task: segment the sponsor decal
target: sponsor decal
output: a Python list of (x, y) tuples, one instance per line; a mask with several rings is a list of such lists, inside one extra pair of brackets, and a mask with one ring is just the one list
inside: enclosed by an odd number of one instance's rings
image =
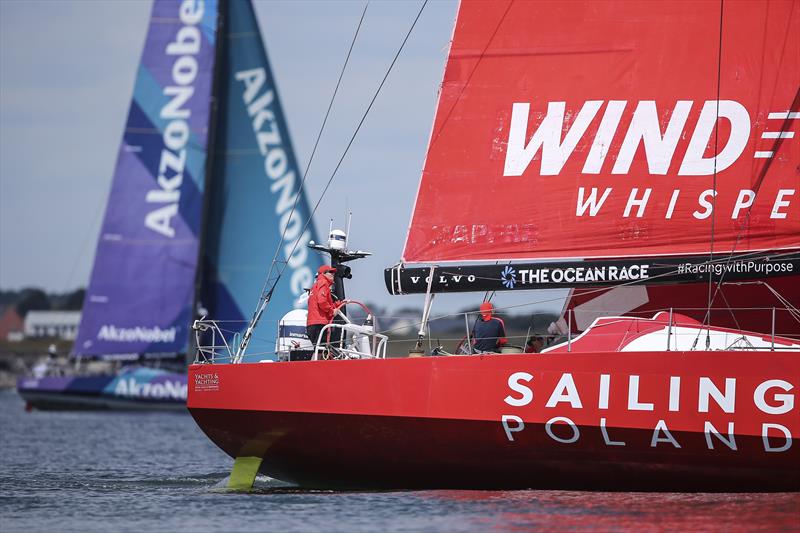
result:
[(187, 400), (187, 384), (178, 381), (168, 380), (156, 382), (140, 382), (132, 377), (123, 377), (118, 380), (114, 389), (114, 395), (121, 397), (160, 400), (170, 399), (174, 400), (183, 401)]
[[(565, 116), (566, 102), (549, 102), (546, 114), (530, 138), (527, 134), (530, 111), (530, 103), (513, 103), (503, 176), (521, 176), (539, 151), (541, 151), (541, 175), (558, 175), (605, 102), (600, 100), (586, 101), (569, 127), (565, 129)], [(750, 136), (751, 123), (748, 111), (741, 103), (731, 100), (705, 101), (678, 171), (679, 176), (706, 176), (721, 172), (731, 166), (744, 152)], [(662, 134), (661, 127), (662, 118), (654, 100), (638, 102), (619, 150), (609, 159), (614, 162), (611, 174), (627, 174), (641, 142), (644, 146), (644, 152), (650, 175), (666, 175), (671, 165), (679, 140), (688, 135), (683, 131), (694, 101), (678, 100)], [(582, 174), (599, 174), (609, 154), (608, 147), (615, 136), (628, 101), (609, 101), (588, 153), (582, 170)], [(713, 133), (715, 125), (720, 118), (727, 119), (731, 127), (727, 141), (715, 157), (705, 157), (704, 153)], [(800, 113), (782, 111), (767, 114), (770, 127), (780, 127), (781, 121), (799, 119)], [(766, 139), (794, 139), (794, 133), (790, 131), (768, 131), (761, 135)], [(754, 151), (753, 158), (772, 158), (772, 152)]]
[[(447, 283), (451, 281), (457, 284), (462, 282), (473, 283), (477, 279), (475, 275), (451, 274), (444, 275), (439, 275), (435, 282), (436, 283)], [(419, 276), (412, 276), (409, 278), (414, 285), (419, 285), (421, 280), (426, 287), (430, 280), (430, 276), (424, 278)], [(428, 268), (423, 270), (429, 270)]]
[(166, 329), (162, 329), (157, 326), (151, 328), (145, 327), (141, 327), (123, 328), (112, 325), (102, 325), (96, 336), (96, 340), (130, 343), (138, 343), (142, 342), (153, 343), (170, 343), (175, 342), (177, 328), (173, 327)]
[(722, 275), (726, 273), (738, 273), (766, 275), (782, 273), (790, 273), (794, 272), (794, 264), (787, 261), (757, 262), (752, 261), (736, 261), (728, 263), (694, 264), (689, 263), (679, 264), (676, 271), (680, 274), (686, 273), (693, 274), (703, 274), (712, 273), (718, 275)]
[[(579, 262), (545, 263), (517, 263), (503, 267), (498, 274), (497, 267), (486, 265), (441, 267), (435, 272), (431, 292), (451, 292), (553, 288), (582, 286), (607, 286), (621, 283), (677, 283), (707, 280), (710, 274), (712, 279), (729, 281), (762, 277), (791, 275), (800, 271), (800, 258), (777, 259), (766, 256), (756, 257), (750, 256), (746, 258), (720, 260), (713, 263), (702, 257), (686, 258), (655, 258), (651, 260), (592, 260)], [(386, 269), (385, 276), (387, 287), (393, 294), (426, 292), (430, 277), (426, 275), (430, 268), (400, 268), (400, 284), (391, 281), (397, 278), (396, 269)]]
[(242, 97), (247, 113), (252, 119), (252, 125), (256, 143), (261, 154), (264, 158), (264, 172), (271, 182), (270, 190), (275, 195), (279, 195), (274, 206), (275, 213), (279, 218), (279, 224), (273, 229), (284, 238), (283, 254), (292, 273), (290, 280), (290, 289), (295, 297), (295, 306), (303, 307), (297, 299), (303, 292), (303, 288), (312, 285), (315, 277), (306, 262), (309, 250), (303, 245), (294, 246), (296, 242), (306, 243), (311, 239), (310, 230), (306, 227), (308, 222), (300, 209), (293, 209), (298, 195), (297, 177), (291, 166), (291, 162), (285, 148), (276, 112), (272, 107), (275, 102), (275, 91), (267, 85), (267, 73), (264, 67), (236, 72), (235, 79), (243, 84)]
[[(750, 112), (740, 103), (733, 100), (709, 100), (700, 104), (699, 117), (692, 132), (685, 130), (690, 112), (697, 102), (679, 99), (667, 120), (652, 99), (640, 102), (591, 100), (585, 102), (577, 114), (566, 110), (566, 102), (548, 102), (546, 113), (532, 134), (527, 133), (531, 114), (530, 103), (513, 102), (503, 176), (522, 176), (534, 160), (540, 161), (539, 176), (557, 176), (577, 147), (590, 145), (581, 171), (582, 175), (599, 175), (610, 167), (610, 175), (628, 175), (638, 149), (642, 148), (649, 175), (667, 175), (675, 157), (679, 141), (685, 138), (690, 139), (679, 165), (677, 176), (708, 176), (721, 173), (731, 166), (745, 153), (751, 134)], [(686, 198), (679, 188), (660, 190), (652, 188), (619, 190), (612, 187), (579, 187), (576, 193), (575, 217), (596, 217), (602, 212), (608, 199), (620, 195), (627, 198), (624, 209), (619, 213), (623, 218), (643, 218), (650, 204), (662, 206), (656, 216), (671, 219), (677, 214), (703, 220), (711, 217), (717, 192), (710, 188), (691, 198)], [(770, 207), (769, 219), (784, 220), (797, 192), (794, 188), (779, 189), (770, 197), (757, 196), (755, 190), (741, 188), (734, 203), (716, 207), (725, 209), (730, 219), (737, 219), (758, 201)], [(776, 111), (767, 113), (766, 130), (761, 133), (761, 139), (795, 140), (795, 132), (781, 129), (786, 121), (800, 120), (800, 112)], [(730, 132), (715, 156), (705, 156), (718, 119), (724, 119), (730, 126)], [(474, 227), (461, 232), (455, 228), (439, 237), (455, 242), (471, 234), (483, 238), (493, 232), (486, 228)], [(605, 103), (605, 109), (593, 139), (583, 139)], [(633, 110), (626, 132), (617, 132), (626, 109)], [(772, 159), (773, 151), (754, 150), (748, 155), (755, 159)], [(611, 144), (616, 135), (622, 135), (621, 145)]]
[[(677, 376), (667, 377), (660, 387), (653, 387), (654, 383), (640, 384), (648, 376), (599, 374), (594, 376), (574, 376), (570, 373), (562, 373), (553, 387), (534, 393), (534, 375), (520, 370), (509, 375), (506, 382), (508, 394), (501, 400), (510, 408), (523, 409), (513, 414), (501, 414), (500, 425), (508, 441), (514, 443), (526, 429), (525, 418), (545, 421), (544, 432), (552, 441), (562, 444), (573, 444), (588, 438), (570, 416), (576, 419), (583, 410), (595, 410), (606, 417), (598, 416), (592, 425), (601, 428), (602, 445), (623, 447), (629, 444), (608, 430), (615, 426), (627, 427), (626, 414), (653, 412), (653, 420), (649, 442), (651, 448), (665, 447), (681, 450), (682, 444), (669, 428), (670, 420), (687, 420), (686, 411), (697, 413), (696, 426), (688, 431), (704, 435), (707, 449), (712, 450), (717, 446), (738, 452), (741, 443), (736, 440), (736, 409), (742, 410), (744, 401), (752, 400), (752, 406), (765, 418), (760, 422), (761, 446), (764, 452), (783, 453), (793, 446), (793, 436), (789, 428), (768, 417), (774, 415), (784, 415), (795, 409), (794, 384), (782, 379), (766, 379), (749, 391), (738, 390), (736, 378), (712, 379), (708, 377), (684, 378)], [(726, 425), (708, 420), (710, 411), (726, 413)], [(682, 396), (690, 386), (697, 392), (697, 403), (689, 404)], [(611, 389), (618, 387), (627, 388), (626, 395), (611, 395)], [(584, 388), (591, 388), (591, 394)]]
[[(585, 187), (578, 187), (576, 217), (588, 216), (592, 217), (597, 216), (614, 189), (610, 187), (604, 189), (602, 194), (598, 199), (598, 188), (591, 188), (589, 193)], [(653, 189), (649, 187), (640, 193), (639, 188), (631, 188), (622, 217), (627, 218), (631, 216), (632, 211), (636, 207), (635, 218), (642, 218), (651, 196)], [(796, 189), (779, 189), (773, 197), (768, 199), (772, 204), (770, 219), (787, 219), (786, 209), (790, 204), (791, 197), (796, 193)], [(713, 211), (713, 202), (717, 192), (711, 188), (700, 193), (694, 201), (698, 208), (691, 212), (691, 216), (699, 221), (709, 218)], [(730, 208), (730, 219), (734, 220), (747, 213), (747, 209), (751, 207), (756, 197), (756, 190), (742, 189), (738, 191), (738, 199)], [(680, 189), (674, 189), (665, 193), (662, 199), (670, 198), (667, 208), (659, 216), (663, 215), (663, 219), (672, 219), (681, 193)]]
[(282, 324), (279, 328), (279, 337), (299, 338), (306, 339), (306, 327), (301, 325), (288, 325)]
[(220, 381), (219, 375), (215, 372), (199, 372), (194, 375), (194, 391), (198, 392), (219, 391)]
[(500, 276), (503, 286), (509, 289), (513, 289), (515, 285), (516, 281), (516, 273), (514, 269), (510, 266), (506, 266), (501, 272)]
[(635, 264), (627, 266), (606, 265), (590, 267), (582, 266), (559, 268), (534, 268), (520, 269), (521, 284), (546, 284), (551, 283), (558, 284), (563, 283), (574, 284), (603, 282), (608, 281), (612, 282), (648, 279), (650, 264)]
[(203, 41), (198, 25), (202, 20), (204, 12), (204, 2), (200, 0), (183, 0), (178, 10), (179, 19), (184, 25), (178, 30), (173, 41), (168, 43), (165, 48), (166, 55), (175, 57), (171, 72), (173, 84), (163, 88), (163, 95), (169, 99), (160, 111), (160, 118), (168, 121), (163, 132), (163, 146), (159, 164), (157, 181), (159, 188), (148, 191), (145, 199), (147, 203), (162, 204), (145, 215), (145, 222), (146, 227), (168, 238), (175, 238), (175, 229), (172, 224), (172, 220), (178, 213), (180, 196), (187, 156), (186, 147), (191, 134), (189, 123), (191, 116), (191, 108), (185, 105), (193, 96), (195, 89), (194, 85), (199, 71), (197, 57)]

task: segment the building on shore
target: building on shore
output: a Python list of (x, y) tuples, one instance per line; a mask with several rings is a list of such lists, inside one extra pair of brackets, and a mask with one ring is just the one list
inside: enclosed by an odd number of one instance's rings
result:
[(58, 338), (64, 340), (74, 340), (77, 334), (77, 331), (81, 316), (81, 311), (30, 311), (26, 316), (24, 322), (24, 333), (26, 338)]
[(0, 341), (17, 341), (22, 340), (24, 333), (24, 321), (14, 306), (12, 305), (4, 308), (0, 305)]

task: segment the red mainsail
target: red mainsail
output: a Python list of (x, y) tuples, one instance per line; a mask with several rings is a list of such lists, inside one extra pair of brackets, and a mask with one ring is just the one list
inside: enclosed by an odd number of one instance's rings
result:
[(460, 261), (635, 257), (800, 249), (800, 101), (800, 1), (730, 2), (706, 1), (555, 2), (551, 1), (462, 2), (447, 63), (425, 165), (403, 255), (405, 263)]

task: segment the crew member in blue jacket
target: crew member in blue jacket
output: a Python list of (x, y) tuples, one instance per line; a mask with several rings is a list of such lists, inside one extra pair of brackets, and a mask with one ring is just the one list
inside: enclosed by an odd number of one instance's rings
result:
[(505, 328), (503, 320), (497, 317), (493, 317), (493, 305), (489, 302), (483, 302), (480, 307), (481, 315), (475, 324), (472, 332), (474, 341), (473, 347), (476, 352), (498, 352), (499, 348), (507, 343)]

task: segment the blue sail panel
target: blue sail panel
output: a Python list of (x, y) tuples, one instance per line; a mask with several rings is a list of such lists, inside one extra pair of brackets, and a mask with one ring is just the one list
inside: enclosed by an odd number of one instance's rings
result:
[(123, 138), (120, 148), (79, 329), (73, 352), (82, 356), (109, 356), (132, 353), (173, 355), (187, 351), (200, 239), (217, 20), (217, 0), (155, 0)]
[(284, 313), (299, 305), (297, 301), (313, 283), (322, 259), (305, 246), (309, 240), (318, 241), (307, 199), (302, 195), (293, 214), (291, 210), (299, 191), (302, 174), (295, 156), (275, 83), (251, 4), (247, 1), (225, 2), (228, 37), (223, 44), (222, 79), (219, 90), (220, 104), (214, 149), (214, 161), (206, 245), (204, 281), (202, 302), (213, 318), (224, 320), (228, 332), (242, 332), (257, 304), (264, 278), (285, 230), (285, 240), (277, 259), (286, 262), (284, 274), (273, 294), (269, 308), (262, 318), (250, 344), (249, 352), (262, 359), (267, 352), (274, 352), (277, 322)]

